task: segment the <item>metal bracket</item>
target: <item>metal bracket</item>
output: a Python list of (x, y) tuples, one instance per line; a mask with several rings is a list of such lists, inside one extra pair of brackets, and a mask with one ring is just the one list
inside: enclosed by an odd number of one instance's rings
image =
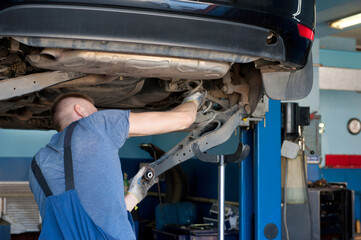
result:
[[(204, 152), (227, 141), (233, 133), (236, 128), (241, 125), (243, 121), (247, 121), (243, 118), (249, 114), (243, 106), (236, 105), (223, 112), (217, 113), (212, 121), (205, 125), (200, 124), (197, 128), (193, 129), (184, 139), (155, 162), (149, 164), (146, 172), (144, 176), (145, 179), (150, 180), (158, 176), (169, 169), (195, 156), (192, 147), (195, 143), (200, 152)], [(235, 153), (238, 154), (241, 150), (240, 157), (243, 157), (246, 152), (248, 146), (240, 146), (240, 150)]]
[(73, 79), (78, 78), (85, 76), (85, 74), (72, 72), (52, 71), (54, 72), (49, 72), (37, 73), (29, 75), (3, 80), (0, 83), (0, 100), (5, 100), (13, 97), (22, 96), (22, 95), (38, 91), (50, 86), (68, 81)]
[(192, 146), (192, 150), (195, 156), (200, 160), (206, 162), (214, 163), (218, 163), (221, 161), (225, 163), (225, 164), (230, 163), (234, 163), (239, 162), (243, 160), (248, 156), (250, 149), (251, 148), (247, 145), (245, 146), (240, 142), (236, 151), (234, 154), (224, 155), (212, 155), (201, 152), (198, 144), (194, 143)]

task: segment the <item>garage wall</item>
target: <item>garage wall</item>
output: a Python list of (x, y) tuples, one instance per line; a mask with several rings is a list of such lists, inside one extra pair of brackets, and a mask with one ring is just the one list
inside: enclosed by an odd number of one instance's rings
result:
[(45, 131), (23, 130), (18, 130), (0, 129), (0, 157), (33, 157), (36, 152), (42, 147), (50, 141), (52, 135), (56, 133), (56, 131)]
[[(347, 123), (349, 119), (355, 117), (361, 119), (361, 93), (349, 91), (325, 90), (320, 90), (319, 97), (319, 108), (322, 120), (325, 124), (325, 132), (322, 136), (322, 150), (323, 156), (327, 154), (361, 154), (361, 133), (355, 136), (350, 134), (347, 130)], [(331, 67), (335, 67), (357, 69), (361, 69), (361, 52), (356, 52), (356, 41), (352, 39), (336, 37), (326, 37), (321, 39), (319, 45), (320, 49), (319, 54), (319, 60), (321, 65)], [(360, 77), (360, 85), (361, 83), (361, 75)]]
[(355, 117), (361, 120), (361, 93), (341, 91), (321, 90), (320, 93), (320, 113), (322, 117), (322, 120), (325, 124), (325, 131), (322, 137), (322, 150), (323, 154), (361, 154), (361, 134), (355, 135), (350, 134), (347, 129), (347, 124), (348, 120)]
[[(351, 135), (347, 129), (347, 123), (349, 119), (355, 117), (361, 119), (361, 93), (351, 91), (319, 90), (319, 106), (315, 108), (321, 116), (322, 120), (325, 124), (325, 131), (322, 137), (322, 153), (323, 159), (326, 154), (356, 154), (361, 155), (361, 134), (355, 135)], [(332, 37), (327, 37), (318, 41), (318, 52), (316, 56), (318, 57), (318, 63), (323, 66), (361, 69), (361, 52), (355, 52), (355, 41), (351, 39)], [(360, 179), (361, 169), (337, 169), (323, 168), (319, 169), (317, 165), (309, 165), (309, 179), (313, 181), (322, 178), (326, 179), (329, 182), (347, 182), (348, 188), (355, 191), (355, 219), (361, 219), (361, 194)], [(316, 80), (318, 83), (317, 75)]]
[(55, 131), (44, 131), (22, 130), (16, 130), (0, 129), (0, 181), (28, 181), (28, 173), (31, 161), (34, 154), (43, 146), (48, 142)]

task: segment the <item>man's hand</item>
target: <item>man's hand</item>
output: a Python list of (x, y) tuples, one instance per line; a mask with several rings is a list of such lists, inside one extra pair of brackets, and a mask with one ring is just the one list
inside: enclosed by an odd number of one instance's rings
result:
[(194, 92), (196, 93), (192, 93), (186, 97), (184, 99), (182, 102), (183, 103), (194, 101), (197, 105), (197, 109), (201, 109), (199, 108), (204, 104), (205, 100), (206, 95), (201, 92)]
[(131, 194), (137, 199), (138, 203), (142, 201), (146, 196), (149, 189), (151, 187), (156, 183), (158, 182), (158, 178), (148, 181), (142, 178), (146, 171), (146, 167), (142, 167), (138, 172), (130, 181), (130, 186), (128, 192), (129, 193)]

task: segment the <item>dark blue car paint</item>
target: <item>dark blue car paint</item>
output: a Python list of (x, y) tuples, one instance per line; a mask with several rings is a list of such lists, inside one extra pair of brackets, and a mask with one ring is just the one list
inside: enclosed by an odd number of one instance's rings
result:
[[(314, 30), (315, 19), (314, 14), (314, 0), (270, 0), (200, 1), (152, 0), (148, 1), (136, 0), (114, 0), (106, 1), (94, 0), (90, 1), (80, 0), (51, 0), (45, 1), (23, 0), (5, 0), (0, 3), (0, 33), (11, 34), (11, 36), (35, 36), (61, 37), (79, 39), (100, 40), (130, 42), (136, 42), (142, 44), (158, 44), (162, 46), (179, 46), (177, 39), (181, 33), (172, 33), (172, 29), (167, 28), (175, 26), (164, 22), (167, 18), (160, 19), (159, 15), (170, 15), (169, 21), (178, 22), (183, 29), (191, 27), (197, 19), (204, 19), (208, 24), (196, 26), (192, 29), (185, 32), (192, 41), (182, 40), (184, 47), (206, 50), (213, 47), (217, 51), (276, 59), (291, 67), (303, 67), (306, 63), (312, 44), (310, 40), (299, 36), (298, 32), (297, 23), (300, 23)], [(112, 23), (104, 21), (94, 27), (100, 29), (91, 29), (91, 25), (87, 24), (87, 17), (93, 17), (98, 9), (99, 21), (106, 16), (107, 12), (127, 12), (147, 16), (141, 19), (134, 25), (138, 27), (138, 34), (129, 35), (125, 32), (117, 34), (116, 28), (112, 29)], [(27, 17), (26, 21), (40, 20), (39, 12), (34, 11), (33, 15), (28, 11), (25, 15), (19, 7), (19, 12), (14, 11), (14, 15), (18, 14), (18, 19), (14, 18), (6, 22), (4, 17), (12, 6), (19, 5), (23, 6), (28, 4), (34, 5), (53, 6), (54, 14), (58, 11), (63, 18), (54, 19), (51, 15), (39, 22), (39, 26), (44, 25), (53, 26), (52, 31), (44, 27), (42, 32), (31, 32), (26, 30), (20, 17)], [(259, 38), (259, 33), (270, 31), (277, 33), (280, 40), (277, 44), (283, 45), (274, 47), (266, 44), (252, 43), (252, 39)], [(212, 21), (219, 25), (216, 32), (207, 37), (214, 37), (217, 32), (220, 39), (207, 44), (207, 39), (203, 39), (201, 35), (203, 30), (196, 27), (212, 28)], [(76, 18), (76, 11), (70, 9), (76, 6), (94, 10), (90, 15), (80, 12), (81, 18)], [(152, 37), (137, 37), (148, 30), (142, 27), (142, 21), (147, 21), (143, 25), (151, 28), (154, 33)], [(226, 38), (242, 34), (241, 39), (251, 39), (247, 41), (237, 43), (238, 39), (234, 37), (234, 41), (221, 41), (222, 37)], [(114, 31), (114, 36), (109, 35), (102, 39), (104, 35), (102, 28), (108, 28), (109, 32)], [(61, 6), (67, 7), (70, 11), (60, 10)], [(224, 33), (222, 29), (233, 32)], [(203, 40), (205, 47), (201, 47)], [(119, 21), (118, 25), (125, 24)], [(224, 28), (220, 26), (224, 24)]]

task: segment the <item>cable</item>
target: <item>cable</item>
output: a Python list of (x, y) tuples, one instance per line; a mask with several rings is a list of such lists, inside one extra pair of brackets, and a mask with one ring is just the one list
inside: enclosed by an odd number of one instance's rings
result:
[[(307, 195), (307, 204), (309, 212), (309, 216), (310, 230), (310, 238), (308, 239), (312, 240), (313, 232), (312, 217), (311, 204), (309, 198), (310, 200), (309, 194), (307, 180), (306, 175), (306, 171), (305, 166), (306, 162), (303, 149), (302, 150), (302, 162), (303, 174), (305, 186), (306, 191)], [(304, 145), (304, 138), (302, 138), (302, 142)]]
[(289, 233), (287, 223), (287, 218), (286, 214), (287, 202), (286, 196), (287, 185), (288, 169), (288, 158), (285, 157), (285, 176), (284, 193), (284, 207), (283, 218), (284, 226), (286, 234), (286, 240), (290, 240), (289, 235)]
[(203, 80), (200, 80), (200, 82), (196, 87), (191, 90), (190, 89), (190, 94), (191, 94), (198, 91), (204, 90), (202, 84), (203, 86)]

